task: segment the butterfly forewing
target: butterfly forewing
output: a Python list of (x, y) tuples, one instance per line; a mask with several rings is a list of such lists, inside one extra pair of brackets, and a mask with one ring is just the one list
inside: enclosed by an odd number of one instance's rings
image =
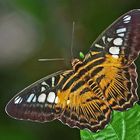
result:
[[(47, 121), (52, 120), (58, 116), (61, 112), (62, 110), (55, 109), (55, 103), (57, 99), (57, 91), (63, 80), (62, 80), (64, 76), (62, 74), (65, 72), (58, 72), (54, 74), (53, 74), (42, 79), (38, 81), (30, 86), (26, 88), (18, 94), (10, 101), (6, 107), (6, 110), (9, 115), (15, 118), (20, 119), (26, 119), (40, 121)], [(71, 75), (71, 72), (67, 72), (67, 71), (64, 73)], [(59, 83), (60, 81), (60, 85)]]
[(139, 53), (140, 47), (140, 33), (139, 35), (140, 29), (140, 10), (133, 10), (125, 14), (119, 18), (111, 25), (95, 40), (90, 48), (90, 52), (87, 55), (85, 61), (87, 61), (87, 57), (88, 58), (93, 54), (100, 53), (99, 57), (100, 56), (106, 56), (104, 55), (109, 54), (111, 55), (115, 58), (119, 56), (120, 57), (122, 57), (121, 63), (125, 64), (130, 63), (135, 60)]

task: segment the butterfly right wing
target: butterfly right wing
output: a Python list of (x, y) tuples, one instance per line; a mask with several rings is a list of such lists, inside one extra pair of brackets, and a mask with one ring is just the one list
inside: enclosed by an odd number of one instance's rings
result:
[(137, 78), (136, 67), (134, 63), (140, 52), (140, 9), (138, 9), (130, 11), (119, 18), (100, 35), (97, 39), (92, 45), (89, 52), (86, 56), (84, 60), (85, 66), (86, 68), (89, 72), (93, 80), (97, 82), (99, 85), (103, 92), (102, 97), (104, 97), (108, 102), (112, 108), (112, 109), (121, 111), (126, 110), (131, 107), (138, 101), (138, 97), (136, 92), (137, 88)]
[(87, 128), (94, 132), (102, 129), (109, 123), (111, 115), (111, 111), (109, 106), (106, 101), (99, 99), (96, 95), (96, 93), (91, 90), (87, 84), (87, 83), (77, 76), (77, 73), (75, 73), (71, 70), (68, 71), (60, 72), (59, 72), (46, 77), (38, 81), (25, 89), (18, 94), (7, 104), (6, 109), (7, 114), (16, 119), (36, 121), (43, 122), (52, 121), (50, 120), (58, 119), (64, 123), (71, 127), (77, 127), (81, 129)]

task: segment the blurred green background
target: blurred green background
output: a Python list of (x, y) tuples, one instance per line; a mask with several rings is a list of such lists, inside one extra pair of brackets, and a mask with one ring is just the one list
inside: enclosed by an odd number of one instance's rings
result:
[[(100, 33), (118, 17), (128, 11), (133, 9), (140, 8), (140, 1), (136, 0), (91, 0), (87, 1), (75, 0), (61, 0), (57, 1), (49, 0), (0, 0), (0, 92), (0, 107), (1, 111), (0, 116), (0, 140), (60, 140), (80, 140), (79, 129), (72, 129), (64, 125), (57, 121), (43, 124), (15, 120), (6, 115), (4, 108), (8, 101), (18, 92), (35, 81), (47, 75), (60, 70), (70, 68), (70, 49), (71, 39), (72, 23), (74, 20), (76, 24), (75, 28), (74, 43), (74, 56), (79, 57), (78, 53), (82, 50), (85, 54), (90, 46)], [(65, 61), (55, 62), (38, 62), (38, 58), (58, 58), (58, 57), (66, 59)], [(140, 67), (137, 60), (137, 64), (139, 73), (140, 75)]]

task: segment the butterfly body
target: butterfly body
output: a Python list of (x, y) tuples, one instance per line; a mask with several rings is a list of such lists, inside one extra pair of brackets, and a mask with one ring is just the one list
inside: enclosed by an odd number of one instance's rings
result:
[(72, 70), (61, 71), (48, 76), (34, 83), (20, 92), (10, 101), (6, 107), (7, 114), (14, 118), (35, 121), (44, 122), (51, 121), (57, 119), (70, 126), (71, 127), (77, 127), (81, 129), (85, 129), (86, 128), (94, 132), (98, 131), (104, 128), (110, 122), (112, 110), (120, 111), (124, 111), (132, 107), (139, 99), (137, 93), (137, 78), (136, 67), (134, 63), (139, 54), (140, 50), (140, 10), (132, 10), (122, 16), (104, 31), (93, 43), (91, 47), (83, 60), (75, 59), (72, 60)]

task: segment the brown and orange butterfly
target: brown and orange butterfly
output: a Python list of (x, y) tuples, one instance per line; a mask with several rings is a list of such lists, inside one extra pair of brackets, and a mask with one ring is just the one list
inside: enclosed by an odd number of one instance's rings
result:
[(71, 127), (76, 127), (82, 129), (86, 128), (94, 132), (98, 131), (102, 129), (110, 122), (112, 110), (122, 111), (126, 110), (130, 108), (138, 101), (137, 90), (137, 78), (136, 67), (134, 63), (139, 54), (140, 50), (140, 10), (132, 10), (122, 16), (104, 31), (91, 46), (83, 61), (76, 59), (72, 60), (72, 70), (61, 71), (48, 76), (34, 83), (20, 92), (10, 101), (6, 107), (7, 114), (14, 118), (24, 120), (28, 120), (42, 122), (46, 122), (51, 121), (57, 119), (61, 121)]

